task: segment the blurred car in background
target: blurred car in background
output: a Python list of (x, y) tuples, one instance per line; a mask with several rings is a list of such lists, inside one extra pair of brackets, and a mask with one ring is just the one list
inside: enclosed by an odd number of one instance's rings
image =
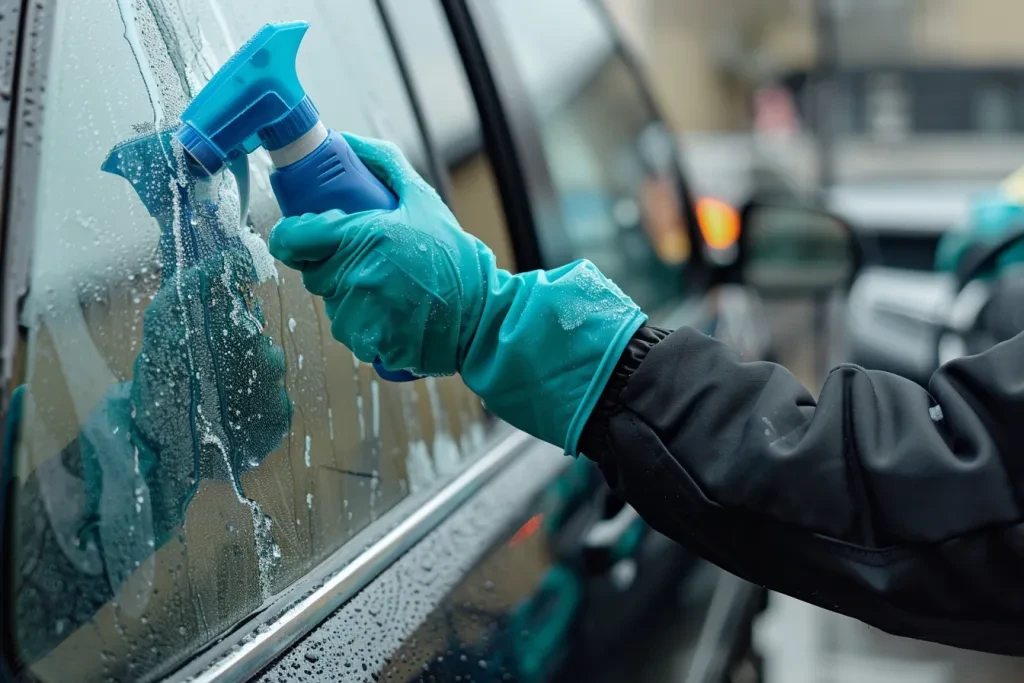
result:
[(1016, 68), (981, 68), (965, 66), (904, 66), (874, 65), (869, 69), (840, 69), (835, 74), (832, 112), (836, 147), (831, 151), (833, 185), (825, 188), (827, 208), (854, 225), (865, 256), (865, 267), (848, 300), (847, 359), (868, 367), (889, 370), (925, 383), (938, 365), (936, 328), (945, 325), (960, 286), (946, 273), (934, 273), (939, 242), (951, 231), (970, 233), (980, 227), (974, 207), (1024, 160), (1024, 75)]
[[(1024, 161), (1024, 73), (1015, 67), (878, 63), (856, 67), (840, 63), (831, 71), (793, 71), (769, 81), (754, 100), (756, 131), (748, 145), (752, 149), (744, 192), (748, 197), (777, 192), (819, 207), (847, 222), (856, 235), (863, 263), (845, 306), (845, 323), (833, 343), (832, 358), (901, 374), (924, 383), (938, 366), (937, 331), (944, 326), (960, 284), (950, 271), (936, 272), (939, 244), (952, 233), (967, 236), (979, 228), (978, 207), (988, 203), (1002, 181)], [(788, 118), (778, 112), (796, 112)]]

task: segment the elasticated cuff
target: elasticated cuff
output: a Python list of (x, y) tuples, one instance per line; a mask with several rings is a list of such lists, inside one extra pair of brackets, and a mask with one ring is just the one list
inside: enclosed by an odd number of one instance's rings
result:
[(649, 317), (637, 308), (635, 315), (620, 327), (601, 360), (584, 396), (578, 407), (568, 428), (564, 449), (565, 455), (578, 456), (578, 444), (580, 436), (604, 389), (615, 370), (623, 349), (627, 347), (635, 332), (642, 327)]
[(597, 460), (607, 434), (609, 418), (620, 409), (620, 397), (633, 373), (638, 369), (652, 348), (670, 335), (670, 331), (645, 325), (636, 330), (621, 353), (611, 375), (606, 382), (578, 440), (579, 450), (592, 459)]

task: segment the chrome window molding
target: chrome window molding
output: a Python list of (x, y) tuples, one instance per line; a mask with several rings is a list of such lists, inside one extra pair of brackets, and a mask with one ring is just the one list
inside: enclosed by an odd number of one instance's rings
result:
[(175, 682), (245, 681), (251, 679), (327, 618), (433, 530), (529, 446), (539, 444), (531, 437), (502, 424), (486, 454), (474, 461), (454, 479), (438, 488), (403, 501), (364, 531), (360, 532), (300, 581), (267, 603), (254, 617), (166, 679)]
[(482, 491), (468, 499), (428, 536), (375, 578), (374, 589), (361, 592), (325, 620), (256, 679), (260, 683), (274, 683), (292, 678), (296, 670), (307, 668), (315, 661), (318, 680), (346, 680), (372, 677), (372, 673), (384, 670), (392, 657), (437, 610), (479, 562), (507, 538), (535, 510), (534, 503), (560, 473), (564, 472), (574, 461), (563, 456), (560, 449), (530, 438), (524, 450)]

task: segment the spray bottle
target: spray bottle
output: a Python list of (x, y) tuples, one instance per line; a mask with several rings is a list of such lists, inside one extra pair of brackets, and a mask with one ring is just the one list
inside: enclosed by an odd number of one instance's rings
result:
[[(260, 147), (266, 148), (276, 169), (269, 178), (284, 217), (339, 209), (348, 213), (376, 209), (391, 210), (397, 207), (398, 199), (358, 158), (340, 133), (327, 129), (296, 75), (296, 56), (309, 24), (298, 21), (264, 26), (222, 66), (183, 113), (175, 136), (191, 159), (210, 176), (226, 168), (236, 176), (240, 196), (242, 221), (247, 219), (249, 192), (248, 154)], [(410, 381), (418, 378), (406, 370), (392, 371), (383, 367), (378, 358), (373, 364), (381, 378), (392, 381)]]

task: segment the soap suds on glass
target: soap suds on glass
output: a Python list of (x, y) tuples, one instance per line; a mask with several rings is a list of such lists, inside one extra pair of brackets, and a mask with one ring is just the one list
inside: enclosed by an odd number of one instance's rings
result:
[(210, 426), (200, 412), (199, 417), (203, 424), (202, 443), (214, 446), (222, 455), (228, 472), (230, 473), (233, 490), (238, 501), (250, 509), (253, 528), (253, 538), (256, 552), (261, 596), (265, 599), (270, 597), (273, 585), (273, 575), (281, 556), (281, 552), (271, 533), (272, 519), (264, 513), (260, 505), (255, 501), (245, 496), (238, 478), (233, 469), (230, 456), (221, 439), (213, 433)]

